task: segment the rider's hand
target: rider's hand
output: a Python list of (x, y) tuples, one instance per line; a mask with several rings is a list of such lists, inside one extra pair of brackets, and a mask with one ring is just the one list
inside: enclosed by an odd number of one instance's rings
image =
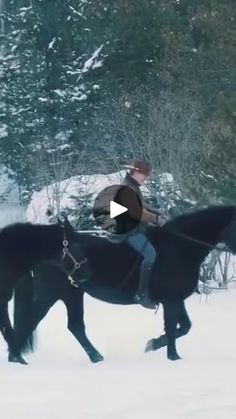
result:
[(159, 227), (163, 227), (166, 223), (167, 222), (167, 218), (163, 217), (165, 216), (159, 215), (157, 216), (157, 220), (156, 222)]

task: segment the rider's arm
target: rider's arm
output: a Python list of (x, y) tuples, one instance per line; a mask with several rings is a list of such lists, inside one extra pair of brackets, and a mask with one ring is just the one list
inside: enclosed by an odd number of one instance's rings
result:
[(139, 221), (143, 221), (145, 223), (156, 223), (157, 219), (157, 215), (148, 211), (146, 208), (142, 208), (139, 201), (137, 194), (129, 189), (125, 188), (124, 188), (119, 192), (119, 197), (121, 204), (128, 208), (128, 212), (129, 216), (135, 220)]
[(144, 208), (148, 211), (157, 215), (158, 216), (162, 216), (162, 215), (161, 211), (157, 210), (156, 208), (152, 208), (151, 206), (144, 204)]
[(145, 207), (142, 212), (142, 216), (141, 221), (145, 222), (146, 223), (156, 223), (158, 218), (157, 214), (155, 214), (151, 212), (149, 212)]
[(168, 217), (160, 211), (145, 204), (144, 207), (144, 208), (150, 212), (155, 214), (157, 218), (156, 221), (157, 225), (162, 226), (163, 226), (168, 219)]
[(148, 220), (148, 224), (150, 222), (155, 224), (159, 226), (160, 227), (164, 226), (167, 220), (165, 216), (163, 214), (156, 210), (151, 209), (150, 211), (148, 206), (148, 210), (146, 206), (145, 207), (143, 210), (143, 215), (144, 213), (144, 212), (148, 212), (148, 214), (151, 214), (154, 219), (155, 220), (149, 221)]

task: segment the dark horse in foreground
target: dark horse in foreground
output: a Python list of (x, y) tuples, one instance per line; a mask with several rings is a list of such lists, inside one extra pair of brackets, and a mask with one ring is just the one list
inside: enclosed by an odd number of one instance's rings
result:
[[(20, 350), (13, 330), (9, 319), (8, 308), (8, 303), (12, 297), (14, 288), (19, 281), (24, 276), (39, 263), (45, 260), (53, 260), (56, 266), (62, 264), (63, 249), (64, 247), (63, 242), (66, 236), (71, 246), (77, 239), (73, 234), (71, 229), (67, 232), (65, 227), (59, 225), (34, 225), (27, 223), (18, 223), (3, 228), (0, 232), (0, 330), (8, 345), (9, 351), (9, 360), (16, 362), (25, 363), (24, 359), (21, 356)], [(63, 260), (63, 269), (65, 269), (65, 264)]]
[[(66, 304), (68, 318), (68, 328), (86, 351), (91, 361), (97, 362), (103, 359), (88, 339), (85, 332), (83, 298), (85, 292), (101, 300), (115, 304), (133, 304), (133, 297), (137, 288), (138, 272), (137, 255), (126, 243), (116, 244), (110, 242), (106, 239), (81, 233), (75, 233), (80, 247), (78, 255), (78, 246), (73, 249), (73, 257), (77, 260), (83, 254), (89, 260), (85, 267), (74, 272), (74, 280), (78, 280), (79, 288), (72, 286), (64, 272), (57, 267), (49, 263), (45, 263), (34, 270), (34, 283), (31, 277), (17, 288), (15, 296), (15, 328), (22, 350), (26, 343), (26, 339), (45, 316), (52, 305), (61, 300)], [(188, 333), (191, 324), (183, 301), (192, 294), (197, 286), (200, 265), (208, 254), (218, 243), (223, 242), (231, 252), (236, 253), (236, 207), (232, 206), (213, 207), (177, 217), (161, 228), (153, 227), (149, 229), (148, 236), (158, 252), (158, 257), (154, 267), (149, 289), (150, 295), (152, 300), (163, 305), (164, 313), (165, 334), (150, 340), (147, 345), (146, 350), (156, 350), (167, 345), (167, 355), (170, 360), (180, 359), (176, 349), (176, 339)], [(132, 265), (135, 269), (131, 270)]]

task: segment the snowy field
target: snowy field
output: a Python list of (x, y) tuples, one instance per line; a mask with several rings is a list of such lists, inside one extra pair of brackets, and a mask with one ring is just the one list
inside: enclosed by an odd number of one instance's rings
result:
[[(85, 306), (88, 337), (105, 357), (105, 362), (95, 365), (91, 364), (79, 345), (66, 329), (66, 315), (64, 306), (59, 302), (39, 326), (38, 333), (38, 349), (36, 353), (27, 357), (30, 365), (26, 367), (7, 363), (7, 353), (4, 341), (0, 338), (0, 419), (9, 419), (136, 419), (230, 419), (236, 417), (236, 290), (214, 292), (210, 296), (206, 305), (204, 295), (201, 303), (196, 295), (186, 302), (194, 326), (188, 336), (181, 338), (177, 345), (179, 352), (183, 359), (173, 363), (167, 360), (165, 349), (152, 353), (144, 354), (144, 348), (148, 339), (161, 335), (163, 327), (161, 310), (155, 315), (151, 312), (140, 307), (122, 307), (109, 305), (87, 297)], [(23, 210), (15, 205), (3, 203), (0, 208), (0, 220), (1, 226), (24, 218)]]
[(196, 295), (187, 301), (187, 306), (194, 325), (189, 335), (177, 341), (179, 352), (183, 359), (174, 363), (166, 359), (166, 349), (153, 353), (144, 354), (143, 349), (148, 339), (162, 333), (162, 316), (161, 309), (156, 316), (150, 311), (137, 307), (122, 307), (109, 305), (86, 297), (86, 318), (88, 335), (97, 348), (105, 355), (105, 362), (94, 365), (90, 363), (78, 344), (65, 328), (66, 324), (66, 316), (64, 306), (59, 302), (40, 325), (38, 335), (38, 351), (33, 355), (27, 356), (30, 366), (12, 365), (6, 362), (7, 354), (5, 344), (0, 339), (0, 414), (2, 419), (21, 419), (25, 418), (46, 419), (167, 419), (230, 419), (236, 417), (236, 290), (220, 291), (210, 295), (207, 304)]

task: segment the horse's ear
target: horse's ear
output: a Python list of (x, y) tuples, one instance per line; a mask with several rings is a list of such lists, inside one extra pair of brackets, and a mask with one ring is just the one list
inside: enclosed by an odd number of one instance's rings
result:
[(74, 228), (70, 222), (66, 214), (63, 214), (62, 218), (58, 217), (57, 220), (58, 220), (58, 224), (59, 224), (65, 227), (66, 230), (72, 232), (74, 231)]
[(60, 225), (64, 225), (64, 224), (60, 217), (57, 217), (57, 223)]
[(61, 211), (60, 215), (57, 216), (57, 223), (61, 225), (63, 225), (70, 224), (67, 216), (66, 213), (62, 212)]
[(63, 214), (63, 224), (66, 226), (71, 226), (70, 222), (69, 221), (68, 216), (65, 214)]

